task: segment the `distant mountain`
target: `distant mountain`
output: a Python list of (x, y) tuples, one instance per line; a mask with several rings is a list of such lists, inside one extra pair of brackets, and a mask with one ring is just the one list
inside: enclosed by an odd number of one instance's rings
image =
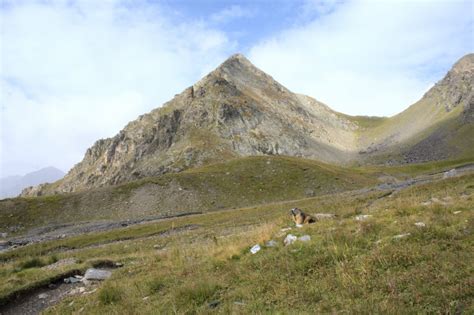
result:
[(418, 162), (474, 156), (473, 86), (474, 74), (474, 55), (470, 54), (458, 61), (450, 72), (419, 101), (400, 114), (389, 118), (359, 116), (355, 117), (338, 113), (313, 98), (291, 92), (268, 75), (254, 66), (243, 55), (235, 54), (195, 84), (174, 97), (171, 101), (130, 123), (114, 137), (97, 141), (86, 153), (84, 159), (70, 170), (64, 178), (53, 185), (41, 185), (24, 191), (22, 195), (35, 195), (70, 192), (127, 182), (140, 178), (181, 171), (185, 169), (238, 157), (261, 155), (283, 155), (309, 158), (335, 164), (375, 163), (390, 164)]
[(57, 168), (51, 167), (47, 167), (37, 171), (29, 173), (23, 176), (11, 176), (5, 177), (0, 179), (0, 199), (11, 197), (15, 197), (19, 195), (23, 189), (32, 186), (38, 185), (44, 183), (51, 183), (56, 181), (64, 177), (65, 173)]

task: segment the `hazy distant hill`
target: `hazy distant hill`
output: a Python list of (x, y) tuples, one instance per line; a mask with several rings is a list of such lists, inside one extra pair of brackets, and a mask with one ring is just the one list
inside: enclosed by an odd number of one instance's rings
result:
[(132, 181), (141, 178), (159, 175), (240, 157), (263, 155), (281, 155), (307, 158), (334, 164), (398, 164), (470, 157), (474, 155), (473, 83), (474, 77), (474, 54), (467, 55), (459, 60), (442, 80), (426, 93), (420, 100), (398, 115), (388, 118), (358, 116), (354, 117), (333, 111), (327, 106), (310, 97), (293, 93), (277, 82), (270, 76), (257, 68), (241, 54), (232, 56), (212, 72), (165, 104), (131, 122), (113, 138), (99, 140), (87, 151), (83, 160), (79, 163), (60, 181), (52, 185), (42, 185), (24, 191), (22, 195), (29, 196), (71, 192)]
[(11, 197), (15, 197), (19, 195), (23, 189), (32, 186), (44, 183), (51, 183), (56, 181), (64, 177), (65, 173), (57, 168), (51, 167), (47, 167), (37, 171), (29, 173), (23, 176), (11, 176), (5, 177), (0, 179), (0, 199)]

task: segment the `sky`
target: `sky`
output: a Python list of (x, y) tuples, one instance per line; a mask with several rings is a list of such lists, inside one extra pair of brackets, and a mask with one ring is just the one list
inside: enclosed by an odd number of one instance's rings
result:
[(81, 161), (86, 150), (98, 139), (113, 136), (130, 121), (166, 102), (216, 67), (233, 53), (241, 52), (253, 63), (292, 91), (309, 95), (338, 111), (351, 115), (392, 116), (417, 101), (436, 82), (441, 79), (460, 57), (474, 51), (474, 1), (378, 0), (363, 1), (311, 0), (246, 0), (242, 1), (180, 0), (135, 1), (131, 0), (44, 0), (38, 1), (0, 0), (0, 177), (31, 172), (47, 166), (54, 166), (65, 171)]

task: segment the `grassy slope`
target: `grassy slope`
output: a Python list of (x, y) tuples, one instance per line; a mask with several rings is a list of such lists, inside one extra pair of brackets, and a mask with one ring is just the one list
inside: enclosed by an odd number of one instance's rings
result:
[[(29, 286), (69, 270), (85, 268), (98, 260), (106, 259), (125, 262), (125, 267), (115, 271), (113, 277), (105, 282), (97, 293), (67, 298), (47, 313), (58, 314), (85, 313), (89, 314), (206, 313), (210, 312), (209, 301), (220, 301), (214, 312), (225, 313), (275, 312), (292, 313), (330, 313), (334, 312), (367, 313), (470, 313), (474, 311), (473, 262), (474, 192), (474, 175), (460, 177), (410, 188), (380, 200), (383, 192), (360, 195), (345, 193), (335, 196), (323, 196), (297, 201), (211, 213), (193, 217), (173, 219), (152, 224), (93, 234), (21, 248), (9, 253), (0, 254), (0, 259), (5, 260), (0, 270), (0, 297), (20, 288)], [(248, 253), (249, 246), (271, 239), (281, 241), (284, 235), (279, 235), (279, 230), (289, 224), (287, 210), (295, 205), (309, 212), (333, 212), (339, 215), (338, 219), (322, 222), (292, 231), (298, 235), (309, 234), (313, 239), (308, 243), (297, 243), (289, 247), (265, 248), (255, 256)], [(23, 269), (18, 267), (32, 256), (46, 262), (54, 256), (59, 259), (73, 257), (80, 261), (76, 264), (46, 273), (40, 268)], [(199, 224), (200, 228), (179, 234), (156, 235), (166, 229), (179, 227), (186, 224)], [(373, 214), (372, 218), (363, 222), (355, 221), (353, 216), (360, 213)], [(111, 243), (98, 247), (90, 245), (128, 238), (121, 243)], [(393, 235), (411, 233), (406, 239), (394, 240)], [(426, 223), (426, 228), (418, 228), (413, 224), (419, 221)], [(63, 248), (77, 248), (72, 252), (65, 252)], [(428, 205), (422, 203), (431, 200), (440, 200)], [(165, 248), (157, 251), (153, 245)]]
[(149, 178), (121, 185), (65, 195), (58, 195), (30, 198), (17, 198), (0, 201), (0, 231), (10, 225), (22, 224), (26, 229), (41, 225), (104, 219), (128, 219), (154, 215), (168, 215), (186, 212), (207, 211), (230, 208), (236, 208), (277, 201), (301, 198), (373, 185), (376, 181), (369, 171), (361, 170), (352, 170), (308, 160), (286, 157), (248, 157), (190, 170), (176, 174), (169, 174), (154, 178)]
[(154, 216), (163, 216), (191, 212), (203, 212), (237, 208), (285, 200), (297, 199), (371, 186), (378, 184), (378, 177), (388, 175), (403, 179), (422, 174), (445, 170), (474, 161), (470, 159), (389, 167), (370, 166), (359, 168), (342, 168), (310, 160), (288, 157), (269, 156), (241, 158), (190, 170), (180, 173), (145, 179), (121, 185), (65, 195), (57, 195), (29, 198), (14, 198), (0, 201), (0, 232), (12, 225), (21, 225), (25, 227), (16, 234), (22, 234), (31, 228), (54, 224), (73, 223), (98, 220), (122, 220)]

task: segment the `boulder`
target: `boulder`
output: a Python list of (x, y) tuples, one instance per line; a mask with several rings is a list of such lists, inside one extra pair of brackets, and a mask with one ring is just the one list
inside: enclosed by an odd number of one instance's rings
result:
[(250, 250), (250, 251), (252, 254), (256, 254), (257, 252), (261, 250), (261, 248), (259, 244), (257, 244), (253, 246)]
[(293, 243), (297, 240), (297, 237), (295, 235), (289, 234), (288, 234), (284, 240), (285, 247), (286, 246), (287, 246)]
[(89, 280), (104, 280), (109, 278), (112, 274), (110, 271), (101, 269), (89, 268), (86, 272), (84, 276), (84, 279)]

